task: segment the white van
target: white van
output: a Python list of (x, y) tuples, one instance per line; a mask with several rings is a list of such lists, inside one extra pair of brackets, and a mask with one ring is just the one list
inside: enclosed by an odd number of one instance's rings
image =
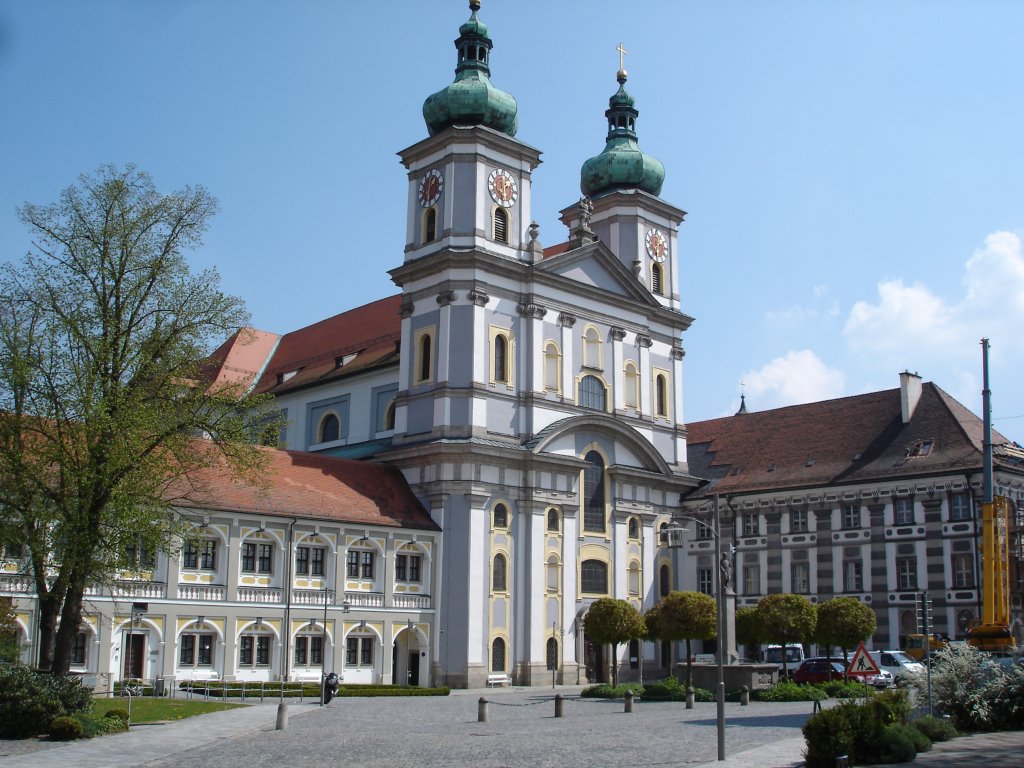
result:
[(908, 674), (916, 673), (925, 671), (925, 666), (912, 658), (902, 651), (898, 650), (869, 651), (870, 656), (882, 671), (889, 671), (893, 676), (897, 685), (906, 685)]
[[(803, 647), (799, 644), (787, 644), (785, 647), (785, 667), (791, 675), (802, 662), (805, 658)], [(766, 646), (762, 654), (762, 660), (766, 663), (777, 664), (781, 675), (784, 669), (783, 660), (783, 647), (778, 644), (772, 644)]]

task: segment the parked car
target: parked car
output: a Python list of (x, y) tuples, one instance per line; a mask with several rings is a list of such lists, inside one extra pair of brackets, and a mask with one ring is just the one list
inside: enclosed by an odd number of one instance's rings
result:
[[(846, 679), (847, 663), (838, 658), (818, 657), (811, 657), (803, 661), (793, 674), (793, 680), (798, 683), (819, 683)], [(857, 679), (876, 688), (888, 688), (894, 684), (896, 678), (890, 673), (884, 670), (878, 675), (869, 675), (852, 677), (848, 679)]]
[(876, 650), (868, 653), (881, 670), (892, 674), (896, 685), (900, 686), (907, 683), (908, 675), (926, 671), (925, 665), (915, 660), (900, 650)]
[[(794, 671), (805, 658), (803, 647), (799, 644), (787, 644), (785, 647), (785, 668), (788, 668), (788, 672), (791, 678)], [(778, 665), (780, 678), (784, 672), (783, 653), (783, 647), (778, 644), (773, 644), (766, 646), (763, 655), (763, 662)]]

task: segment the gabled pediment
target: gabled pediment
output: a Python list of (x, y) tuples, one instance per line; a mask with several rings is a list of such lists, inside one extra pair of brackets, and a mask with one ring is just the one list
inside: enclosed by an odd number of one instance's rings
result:
[(596, 241), (577, 248), (565, 251), (535, 264), (537, 270), (560, 276), (579, 284), (589, 286), (606, 292), (610, 295), (626, 298), (654, 307), (661, 306), (642, 283), (635, 277), (601, 241)]

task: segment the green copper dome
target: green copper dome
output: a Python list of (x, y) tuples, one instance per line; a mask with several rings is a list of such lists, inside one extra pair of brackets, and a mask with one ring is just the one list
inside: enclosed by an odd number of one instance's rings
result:
[(616, 76), (620, 88), (609, 100), (609, 108), (605, 114), (608, 119), (609, 130), (604, 150), (598, 156), (588, 159), (583, 165), (581, 171), (581, 190), (587, 197), (595, 197), (620, 189), (639, 189), (656, 196), (660, 194), (665, 174), (663, 163), (639, 150), (634, 124), (639, 113), (634, 107), (634, 100), (625, 89), (626, 73), (621, 69)]
[(513, 96), (494, 87), (489, 78), (490, 74), (488, 63), (492, 42), (488, 36), (487, 27), (476, 17), (480, 2), (473, 0), (470, 4), (471, 18), (460, 27), (460, 36), (455, 42), (458, 52), (455, 82), (427, 98), (423, 106), (423, 115), (430, 135), (434, 135), (452, 125), (468, 126), (484, 125), (514, 137), (517, 129), (517, 103)]

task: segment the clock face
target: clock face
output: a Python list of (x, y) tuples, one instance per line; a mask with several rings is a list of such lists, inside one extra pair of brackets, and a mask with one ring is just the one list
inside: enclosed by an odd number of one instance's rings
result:
[(667, 255), (667, 242), (664, 236), (656, 229), (652, 229), (647, 232), (645, 240), (646, 249), (651, 258), (658, 262), (663, 262)]
[(437, 169), (432, 169), (423, 176), (419, 184), (418, 197), (420, 205), (425, 208), (434, 204), (438, 199), (443, 191), (444, 181), (442, 173)]
[(500, 169), (491, 172), (488, 178), (488, 186), (491, 197), (497, 204), (506, 207), (511, 207), (516, 203), (518, 195), (518, 188), (516, 183), (508, 171)]

